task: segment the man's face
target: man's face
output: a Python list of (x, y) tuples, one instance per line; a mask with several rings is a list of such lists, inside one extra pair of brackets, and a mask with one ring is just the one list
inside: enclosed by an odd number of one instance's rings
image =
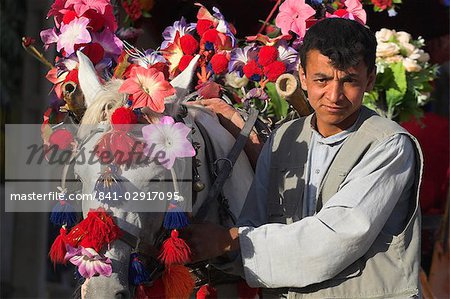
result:
[(367, 75), (367, 68), (362, 60), (354, 67), (349, 68), (344, 71), (339, 70), (332, 66), (331, 61), (327, 56), (323, 55), (317, 50), (312, 50), (307, 53), (306, 73), (303, 69), (300, 69), (300, 80), (303, 89), (307, 91), (310, 104), (316, 113), (318, 130), (323, 136), (327, 137), (338, 133), (350, 127), (356, 121), (365, 91), (370, 91), (373, 87), (375, 80), (375, 70), (371, 73)]

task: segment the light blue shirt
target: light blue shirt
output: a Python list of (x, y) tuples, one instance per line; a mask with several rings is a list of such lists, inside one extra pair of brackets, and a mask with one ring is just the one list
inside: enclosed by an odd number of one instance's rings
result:
[[(259, 158), (254, 179), (238, 222), (242, 262), (246, 279), (250, 286), (271, 288), (288, 287), (302, 287), (327, 280), (335, 276), (363, 255), (368, 249), (388, 221), (393, 229), (392, 234), (400, 233), (405, 225), (409, 200), (414, 180), (415, 152), (409, 137), (403, 134), (394, 135), (366, 154), (347, 176), (338, 192), (328, 200), (319, 212), (315, 214), (316, 191), (328, 167), (345, 140), (353, 131), (353, 127), (338, 134), (325, 138), (314, 130), (309, 149), (304, 204), (302, 215), (297, 215), (297, 219), (302, 219), (291, 224), (267, 224), (267, 203), (272, 137), (266, 142)], [(220, 268), (236, 273), (243, 271), (237, 263)], [(390, 217), (394, 207), (400, 212), (394, 217)]]

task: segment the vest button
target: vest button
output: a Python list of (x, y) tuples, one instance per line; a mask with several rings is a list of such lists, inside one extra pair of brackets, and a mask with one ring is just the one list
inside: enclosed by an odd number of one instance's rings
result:
[(316, 174), (319, 174), (320, 172), (319, 168), (318, 170), (317, 168), (315, 171)]

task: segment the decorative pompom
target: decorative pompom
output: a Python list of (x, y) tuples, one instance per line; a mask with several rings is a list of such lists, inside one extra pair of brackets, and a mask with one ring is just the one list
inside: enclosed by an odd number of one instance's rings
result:
[(199, 36), (203, 36), (204, 33), (209, 29), (213, 27), (213, 22), (209, 20), (203, 19), (199, 19), (197, 22), (196, 29)]
[(191, 35), (189, 34), (185, 34), (180, 38), (180, 42), (181, 48), (184, 54), (189, 55), (190, 55), (194, 54), (197, 50), (199, 46), (199, 44), (197, 40)]
[(255, 60), (251, 60), (243, 67), (243, 71), (246, 77), (251, 80), (254, 81), (260, 81), (263, 73), (261, 67), (257, 64)]
[(70, 148), (72, 143), (74, 140), (72, 133), (66, 129), (59, 129), (57, 130), (56, 130), (50, 135), (49, 140), (50, 145), (55, 145), (61, 150), (65, 150)]
[(210, 62), (212, 67), (213, 72), (216, 74), (220, 74), (227, 70), (228, 68), (228, 64), (229, 62), (227, 58), (224, 54), (216, 54), (211, 58)]
[(181, 71), (185, 70), (189, 64), (193, 57), (192, 55), (184, 55), (180, 60), (179, 64), (178, 65), (178, 69)]
[(202, 36), (202, 40), (205, 42), (209, 42), (215, 44), (217, 43), (219, 37), (218, 35), (218, 31), (215, 29), (208, 29), (207, 32), (206, 30)]
[(277, 60), (278, 56), (278, 50), (273, 46), (262, 46), (260, 50), (258, 56), (258, 63), (263, 66), (265, 66)]
[(178, 237), (179, 234), (177, 230), (173, 229), (171, 233), (171, 237), (164, 241), (159, 258), (167, 266), (174, 264), (184, 264), (190, 261), (190, 256), (191, 252), (189, 247), (184, 240)]
[(130, 256), (129, 276), (129, 280), (131, 284), (135, 285), (139, 285), (150, 281), (150, 275), (148, 271), (146, 270), (144, 265), (140, 260), (137, 253), (132, 253)]
[(98, 63), (103, 59), (104, 55), (105, 52), (103, 47), (98, 43), (89, 43), (91, 44), (87, 44), (82, 51), (86, 56), (88, 56), (94, 65)]
[(97, 209), (90, 209), (86, 218), (74, 227), (71, 230), (67, 236), (67, 241), (72, 247), (82, 246), (86, 248), (92, 248), (97, 252), (101, 251), (103, 246), (111, 243), (119, 238), (121, 234), (120, 228), (115, 223), (111, 216), (107, 214), (104, 208), (100, 207)]
[(189, 220), (185, 212), (179, 207), (174, 204), (170, 203), (169, 206), (164, 218), (163, 225), (164, 229), (179, 229), (185, 227), (189, 224)]
[(195, 282), (187, 267), (180, 265), (173, 265), (168, 267), (163, 274), (162, 278), (164, 285), (166, 298), (187, 298), (193, 293)]
[(63, 225), (60, 230), (60, 234), (56, 237), (51, 247), (49, 252), (49, 256), (54, 265), (56, 265), (56, 263), (65, 264), (65, 260), (64, 258), (66, 254), (66, 244), (67, 232), (65, 227)]
[(132, 129), (133, 125), (137, 123), (137, 118), (135, 114), (131, 109), (125, 107), (121, 107), (119, 108), (118, 108), (112, 113), (111, 118), (111, 123), (113, 127), (115, 130), (128, 132)]
[(196, 295), (196, 299), (213, 299), (218, 298), (217, 295), (217, 290), (213, 287), (207, 284), (205, 285), (204, 285), (197, 291)]
[(50, 217), (50, 221), (55, 225), (56, 225), (60, 226), (65, 225), (69, 227), (73, 226), (76, 222), (76, 214), (74, 209), (72, 205), (68, 203), (64, 200), (59, 200), (57, 204), (53, 207)]
[(286, 72), (286, 67), (284, 63), (280, 61), (275, 61), (271, 63), (264, 67), (264, 73), (268, 80), (272, 82), (275, 82), (278, 78), (281, 75)]
[(240, 280), (238, 283), (237, 287), (238, 289), (238, 295), (240, 299), (255, 299), (259, 292), (259, 288), (253, 288), (249, 286), (248, 285), (244, 280)]

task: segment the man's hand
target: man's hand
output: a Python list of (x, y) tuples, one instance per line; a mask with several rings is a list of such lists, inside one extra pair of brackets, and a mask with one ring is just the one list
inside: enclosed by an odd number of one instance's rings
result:
[(205, 260), (220, 256), (227, 252), (239, 249), (238, 232), (238, 228), (234, 228), (228, 229), (212, 223), (203, 223), (199, 224), (192, 224), (185, 229), (180, 231), (182, 237), (190, 247), (191, 251), (191, 261), (194, 262)]
[(223, 100), (219, 98), (213, 98), (209, 99), (204, 99), (197, 101), (198, 103), (218, 115), (218, 117), (222, 120), (227, 120), (232, 121), (233, 116), (235, 117), (239, 116), (239, 114), (236, 109), (235, 109), (230, 105)]

